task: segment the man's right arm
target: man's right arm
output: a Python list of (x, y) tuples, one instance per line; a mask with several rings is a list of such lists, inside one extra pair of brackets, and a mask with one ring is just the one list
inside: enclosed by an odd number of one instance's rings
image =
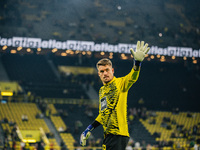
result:
[(101, 125), (102, 120), (101, 122), (101, 114), (99, 113), (100, 114), (96, 117), (95, 121), (99, 122)]
[(80, 141), (80, 145), (85, 146), (86, 145), (86, 141), (89, 137), (91, 135), (91, 131), (92, 131), (97, 127), (100, 125), (101, 125), (100, 122), (97, 121), (100, 119), (100, 115), (98, 115), (98, 116), (93, 123), (88, 126), (85, 131), (81, 134)]

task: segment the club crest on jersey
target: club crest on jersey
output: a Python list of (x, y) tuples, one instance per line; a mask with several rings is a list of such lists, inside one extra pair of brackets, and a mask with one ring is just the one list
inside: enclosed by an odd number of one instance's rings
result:
[(101, 111), (105, 110), (107, 107), (107, 102), (106, 97), (103, 97), (101, 100)]

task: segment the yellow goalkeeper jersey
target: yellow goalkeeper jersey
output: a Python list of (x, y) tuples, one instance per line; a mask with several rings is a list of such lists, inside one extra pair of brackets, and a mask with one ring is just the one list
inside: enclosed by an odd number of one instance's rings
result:
[(105, 84), (100, 88), (99, 93), (99, 114), (95, 120), (102, 124), (104, 130), (104, 134), (112, 134), (116, 135), (129, 136), (128, 128), (127, 111), (127, 99), (128, 91), (132, 85), (132, 84), (136, 82), (139, 76), (139, 71), (135, 71), (133, 68), (130, 73), (127, 75), (123, 77), (118, 78), (114, 77), (109, 83)]

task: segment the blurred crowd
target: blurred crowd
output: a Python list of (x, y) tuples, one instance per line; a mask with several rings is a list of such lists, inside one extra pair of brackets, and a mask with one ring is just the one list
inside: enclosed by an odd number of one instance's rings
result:
[(0, 1), (0, 23), (1, 27), (0, 34), (3, 37), (21, 36), (26, 37), (36, 37), (44, 39), (55, 39), (64, 41), (67, 40), (79, 40), (101, 42), (106, 42), (114, 44), (119, 43), (134, 43), (139, 39), (145, 40), (153, 45), (164, 47), (171, 45), (172, 46), (181, 46), (186, 47), (199, 48), (200, 42), (199, 38), (200, 34), (199, 24), (200, 20), (199, 16), (198, 1), (192, 1), (182, 0), (174, 1), (170, 0), (158, 1), (150, 1), (146, 0), (142, 1), (135, 0), (115, 1), (108, 0), (108, 1), (91, 0), (86, 2), (82, 1), (58, 1), (54, 0), (42, 1), (37, 1), (9, 0), (9, 1)]

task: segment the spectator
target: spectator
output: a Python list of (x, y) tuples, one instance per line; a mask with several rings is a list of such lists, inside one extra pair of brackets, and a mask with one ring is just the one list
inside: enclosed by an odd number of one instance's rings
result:
[(28, 142), (24, 144), (26, 145), (23, 147), (23, 150), (30, 150), (30, 146)]
[(28, 121), (28, 116), (25, 114), (23, 114), (21, 118), (23, 122), (24, 121)]
[(63, 128), (62, 126), (58, 128), (58, 130), (60, 133), (64, 132), (64, 126)]
[(199, 146), (195, 143), (194, 148), (194, 150), (199, 150)]
[(16, 123), (12, 120), (10, 120), (9, 123), (10, 126), (14, 126)]
[(140, 142), (136, 142), (135, 145), (135, 150), (139, 150), (141, 147), (140, 146)]
[(129, 144), (126, 146), (126, 150), (133, 150), (132, 146)]
[(142, 149), (145, 149), (146, 147), (147, 146), (145, 141), (143, 139), (141, 145)]
[(131, 125), (134, 119), (134, 117), (132, 113), (128, 116), (128, 118)]
[(102, 139), (100, 138), (99, 137), (96, 141), (96, 142), (95, 146), (98, 147), (100, 147), (102, 144)]
[(147, 150), (152, 150), (152, 146), (149, 144), (147, 144), (146, 149)]
[(193, 135), (197, 135), (198, 128), (197, 125), (194, 125), (193, 128)]
[(85, 114), (89, 117), (87, 118), (93, 119), (94, 116), (91, 108), (86, 108)]
[(50, 150), (54, 150), (54, 144), (55, 143), (51, 142), (49, 148)]
[(80, 120), (76, 120), (78, 121), (75, 121), (75, 133), (79, 134), (80, 129), (83, 125), (81, 121)]
[(40, 142), (38, 145), (38, 150), (45, 150), (45, 147), (44, 149), (45, 145), (44, 142)]

